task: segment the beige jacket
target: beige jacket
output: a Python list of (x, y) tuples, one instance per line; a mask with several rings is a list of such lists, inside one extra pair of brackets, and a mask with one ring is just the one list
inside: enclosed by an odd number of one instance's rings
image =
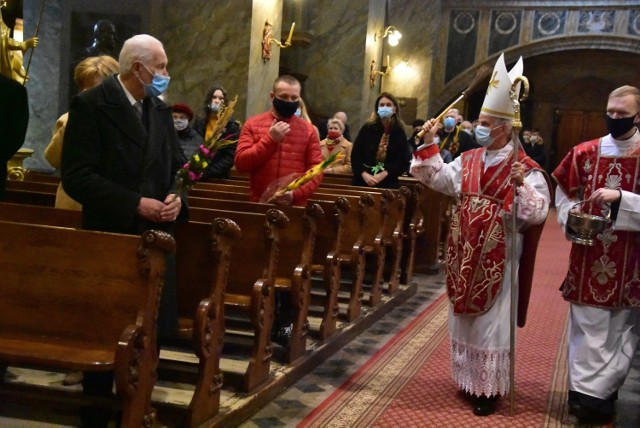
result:
[(327, 139), (321, 141), (320, 146), (323, 160), (328, 158), (335, 151), (342, 152), (346, 155), (342, 160), (335, 163), (333, 167), (327, 168), (324, 172), (338, 174), (352, 175), (351, 158), (351, 153), (353, 144), (344, 138), (343, 137), (334, 149), (330, 152), (327, 146)]
[[(53, 135), (48, 146), (45, 148), (44, 155), (47, 161), (55, 168), (59, 170), (61, 167), (62, 148), (66, 126), (68, 118), (68, 113), (64, 113), (57, 121), (54, 128)], [(56, 208), (80, 211), (82, 210), (82, 206), (66, 194), (62, 187), (62, 183), (60, 183), (57, 188), (55, 204)]]

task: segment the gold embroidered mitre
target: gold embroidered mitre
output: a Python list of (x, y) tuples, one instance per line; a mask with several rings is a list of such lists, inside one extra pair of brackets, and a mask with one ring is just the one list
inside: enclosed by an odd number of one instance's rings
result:
[(522, 76), (523, 72), (523, 61), (522, 56), (510, 71), (507, 71), (504, 59), (504, 52), (498, 59), (494, 67), (481, 110), (481, 112), (492, 116), (507, 119), (514, 119), (514, 110), (510, 94), (511, 87), (516, 78)]

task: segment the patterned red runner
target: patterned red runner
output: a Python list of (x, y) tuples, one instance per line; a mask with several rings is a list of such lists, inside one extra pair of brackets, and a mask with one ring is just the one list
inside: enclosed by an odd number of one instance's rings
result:
[(297, 426), (301, 427), (420, 426), (429, 427), (452, 426), (497, 427), (561, 426), (565, 418), (566, 382), (566, 347), (565, 336), (568, 306), (562, 299), (558, 289), (566, 271), (570, 245), (565, 239), (552, 210), (543, 232), (539, 247), (527, 324), (524, 329), (518, 329), (516, 355), (516, 416), (510, 416), (508, 397), (503, 398), (495, 415), (481, 418), (472, 415), (471, 406), (457, 390), (451, 379), (449, 345), (447, 326), (448, 302), (443, 295), (419, 315)]

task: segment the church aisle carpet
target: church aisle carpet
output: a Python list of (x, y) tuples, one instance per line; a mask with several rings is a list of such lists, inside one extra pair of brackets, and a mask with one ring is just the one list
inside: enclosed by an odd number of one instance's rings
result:
[(516, 365), (516, 415), (510, 417), (508, 397), (503, 398), (495, 415), (483, 418), (473, 416), (470, 405), (456, 389), (450, 377), (449, 342), (446, 322), (447, 316), (447, 301), (443, 296), (430, 305), (297, 426), (301, 427), (358, 427), (363, 426), (398, 427), (418, 426), (431, 427), (449, 426), (500, 427), (550, 427), (570, 425), (573, 421), (567, 417), (564, 405), (566, 390), (566, 340), (564, 336), (569, 306), (561, 298), (558, 288), (566, 270), (570, 245), (565, 239), (552, 211), (541, 238), (527, 325), (517, 331)]

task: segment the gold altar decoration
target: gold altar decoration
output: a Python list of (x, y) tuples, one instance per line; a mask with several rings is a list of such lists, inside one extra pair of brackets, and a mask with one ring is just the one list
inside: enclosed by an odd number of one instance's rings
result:
[(33, 155), (34, 150), (26, 148), (20, 148), (14, 155), (7, 163), (7, 179), (15, 181), (23, 181), (25, 176), (26, 170), (23, 165), (23, 161)]
[(14, 38), (11, 37), (11, 29), (4, 22), (2, 15), (2, 8), (6, 7), (6, 1), (2, 0), (0, 3), (0, 74), (17, 81), (24, 85), (28, 78), (28, 73), (23, 66), (23, 56), (27, 49), (32, 49), (36, 47), (38, 43), (38, 37), (33, 37), (25, 41), (22, 40), (22, 31), (19, 27), (17, 32), (14, 31)]

